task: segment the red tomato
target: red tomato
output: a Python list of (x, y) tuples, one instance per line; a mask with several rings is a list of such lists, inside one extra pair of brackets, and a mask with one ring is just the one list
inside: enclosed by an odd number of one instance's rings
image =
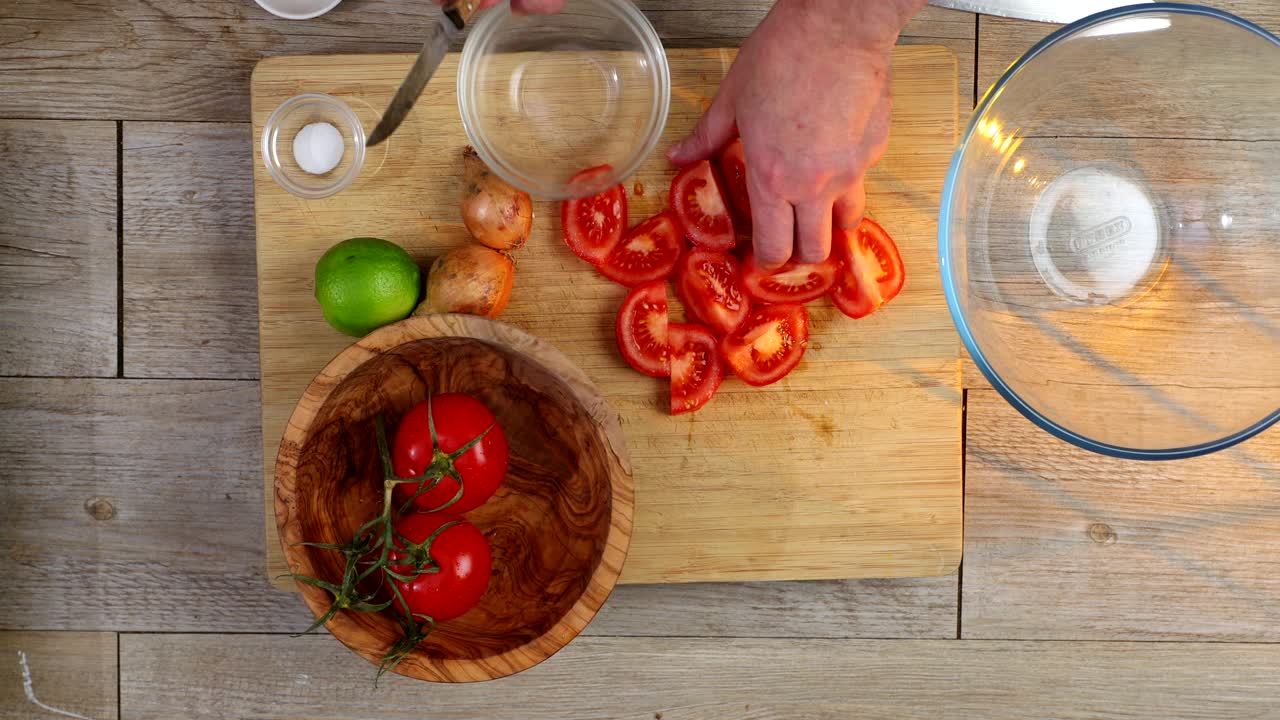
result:
[(447, 523), (452, 523), (425, 545), (414, 551), (395, 538), (388, 558), (399, 562), (388, 565), (391, 571), (404, 576), (415, 576), (415, 565), (421, 563), (420, 567), (438, 566), (438, 571), (418, 574), (412, 580), (403, 581), (386, 574), (386, 579), (399, 590), (403, 603), (397, 598), (396, 604), (402, 611), (431, 618), (438, 623), (458, 617), (477, 605), (487, 590), (491, 576), (492, 562), (490, 546), (483, 534), (471, 523), (454, 514), (410, 512), (394, 522), (394, 530), (411, 544), (423, 543)]
[(734, 138), (717, 156), (716, 163), (725, 182), (728, 197), (734, 212), (733, 221), (739, 232), (749, 232), (751, 228), (751, 210), (746, 177), (745, 158), (741, 138)]
[[(577, 256), (596, 266), (605, 261), (625, 231), (628, 217), (626, 189), (620, 184), (599, 194), (589, 197), (566, 200), (562, 203), (561, 214), (564, 242)], [(605, 165), (583, 171), (571, 178), (571, 183), (588, 181), (592, 178), (610, 172), (610, 166)]]
[(748, 294), (757, 300), (766, 303), (806, 303), (824, 296), (829, 292), (834, 283), (838, 268), (838, 262), (833, 256), (820, 263), (801, 263), (792, 259), (776, 270), (764, 270), (755, 263), (753, 254), (748, 253), (743, 262), (743, 284)]
[(864, 219), (855, 230), (838, 230), (834, 232), (833, 254), (837, 255), (841, 264), (832, 295), (833, 304), (844, 314), (855, 319), (867, 316), (898, 295), (904, 284), (905, 269), (896, 244), (880, 225), (869, 219)]
[(703, 160), (684, 167), (673, 181), (670, 194), (670, 203), (687, 237), (698, 247), (715, 250), (728, 250), (736, 244), (736, 237), (731, 217), (719, 182), (709, 161)]
[(808, 312), (802, 304), (767, 305), (754, 308), (740, 327), (722, 339), (720, 346), (723, 357), (735, 374), (746, 383), (757, 386), (769, 385), (783, 378), (801, 361), (808, 343)]
[(671, 379), (670, 412), (674, 415), (694, 411), (706, 404), (715, 393), (723, 380), (724, 372), (717, 350), (715, 337), (706, 327), (695, 324), (672, 324), (668, 327), (671, 344)]
[(720, 335), (730, 332), (739, 325), (746, 316), (749, 309), (749, 302), (742, 289), (741, 274), (736, 259), (724, 252), (694, 248), (685, 254), (678, 265), (676, 285), (677, 293), (685, 307), (693, 317), (705, 323)]
[[(439, 450), (446, 455), (453, 453), (492, 427), (477, 444), (452, 462), (462, 479), (464, 490), (459, 500), (446, 508), (452, 513), (464, 513), (480, 506), (490, 498), (502, 483), (508, 466), (508, 446), (504, 431), (488, 408), (478, 400), (462, 393), (447, 393), (432, 396), (430, 400), (419, 403), (406, 414), (398, 426), (392, 449), (393, 470), (397, 477), (406, 478), (421, 475), (434, 463), (441, 463), (441, 456), (434, 456), (427, 409), (430, 403)], [(458, 481), (444, 476), (436, 486), (414, 498), (414, 505), (427, 510), (443, 509), (458, 493)], [(405, 483), (396, 486), (395, 495), (399, 503), (407, 501), (423, 483)]]
[(686, 244), (683, 235), (670, 211), (663, 211), (628, 231), (614, 247), (603, 264), (598, 266), (599, 271), (606, 277), (627, 287), (632, 287), (644, 283), (667, 278), (672, 272)]
[(642, 373), (655, 377), (668, 377), (671, 373), (671, 361), (668, 336), (668, 307), (664, 282), (656, 281), (638, 286), (629, 293), (619, 311), (616, 323), (616, 338), (623, 357), (632, 367)]

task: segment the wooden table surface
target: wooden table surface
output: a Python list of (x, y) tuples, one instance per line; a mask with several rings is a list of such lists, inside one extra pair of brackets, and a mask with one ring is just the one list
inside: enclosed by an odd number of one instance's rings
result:
[[(620, 587), (584, 636), (549, 662), (504, 682), (446, 688), (394, 677), (372, 690), (370, 667), (328, 637), (289, 638), (310, 619), (298, 596), (273, 590), (264, 578), (259, 397), (248, 78), (257, 59), (278, 53), (415, 52), (431, 10), (424, 0), (351, 0), (323, 19), (293, 23), (272, 18), (248, 0), (7, 0), (0, 4), (0, 488), (0, 718), (655, 718), (1280, 718), (1280, 430), (1207, 458), (1159, 464), (1128, 463), (1081, 452), (1032, 427), (971, 372), (966, 373), (966, 553), (958, 575), (927, 579)], [(982, 89), (1049, 27), (929, 8), (907, 27), (901, 42), (946, 45), (961, 59), (962, 88)], [(738, 45), (760, 20), (770, 3), (658, 2), (640, 2), (670, 47)], [(1280, 0), (1229, 0), (1223, 6), (1280, 31)]]

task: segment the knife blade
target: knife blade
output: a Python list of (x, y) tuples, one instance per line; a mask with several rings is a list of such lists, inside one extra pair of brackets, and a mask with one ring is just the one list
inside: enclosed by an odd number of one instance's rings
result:
[(1136, 4), (1148, 4), (1153, 0), (1074, 0), (1070, 3), (1059, 0), (930, 0), (930, 4), (941, 7), (978, 13), (1043, 22), (1058, 23), (1071, 23), (1100, 11)]
[(467, 22), (474, 13), (479, 0), (451, 0), (442, 7), (443, 13), (438, 23), (431, 29), (418, 57), (393, 98), (387, 110), (367, 139), (366, 146), (372, 147), (382, 142), (396, 130), (407, 116), (450, 48), (453, 41), (464, 29)]

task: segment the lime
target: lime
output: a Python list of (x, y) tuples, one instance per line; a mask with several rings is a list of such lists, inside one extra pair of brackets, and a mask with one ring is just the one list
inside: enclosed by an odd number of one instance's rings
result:
[(421, 291), (421, 274), (418, 265), (402, 247), (383, 239), (363, 237), (345, 240), (331, 247), (318, 261), (315, 270), (315, 295), (329, 324), (339, 331), (352, 336), (362, 336), (379, 327), (408, 317), (417, 305)]

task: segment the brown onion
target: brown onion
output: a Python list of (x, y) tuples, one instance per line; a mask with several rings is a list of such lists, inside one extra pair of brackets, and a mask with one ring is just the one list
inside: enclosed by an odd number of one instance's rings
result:
[(435, 260), (428, 274), (425, 298), (413, 315), (436, 313), (465, 313), (495, 318), (503, 312), (510, 298), (514, 279), (514, 265), (508, 256), (489, 248), (476, 245), (467, 245), (447, 252)]
[(478, 242), (493, 249), (505, 251), (518, 250), (527, 242), (533, 221), (533, 209), (530, 196), (508, 184), (490, 170), (472, 147), (468, 146), (463, 150), (464, 162), (464, 182), (461, 206), (462, 218), (467, 229)]

